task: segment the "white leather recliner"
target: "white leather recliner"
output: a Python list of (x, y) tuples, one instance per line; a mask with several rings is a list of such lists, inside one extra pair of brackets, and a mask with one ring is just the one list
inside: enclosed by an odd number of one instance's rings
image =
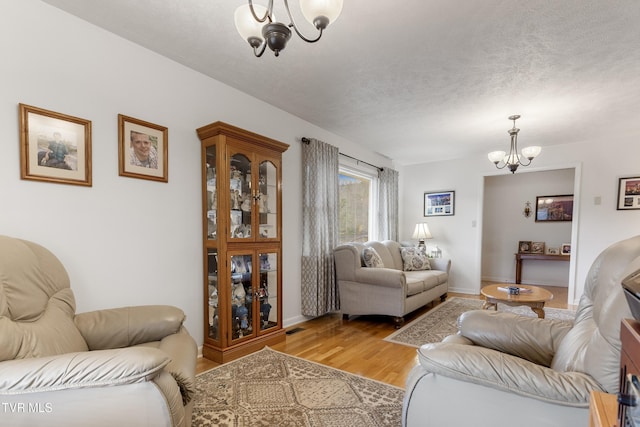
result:
[(530, 318), (509, 313), (479, 310), (467, 312), (459, 317), (459, 334), (445, 338), (441, 343), (424, 345), (418, 351), (419, 364), (415, 366), (408, 377), (403, 408), (403, 426), (486, 426), (499, 427), (588, 426), (589, 395), (592, 389), (617, 394), (620, 377), (620, 324), (622, 319), (632, 317), (621, 286), (621, 279), (640, 268), (640, 235), (611, 245), (598, 256), (589, 271), (573, 325), (547, 319)]
[(38, 426), (171, 427), (191, 426), (192, 399), (195, 387), (196, 343), (183, 326), (185, 315), (180, 309), (170, 306), (144, 306), (120, 308), (75, 314), (75, 302), (67, 273), (61, 263), (50, 251), (34, 243), (0, 235), (0, 427)]

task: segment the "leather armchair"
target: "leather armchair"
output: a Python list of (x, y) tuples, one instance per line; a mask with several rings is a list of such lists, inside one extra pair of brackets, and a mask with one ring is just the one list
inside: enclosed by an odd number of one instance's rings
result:
[(180, 309), (170, 306), (145, 306), (120, 308), (75, 314), (75, 302), (66, 271), (60, 262), (50, 251), (34, 243), (0, 235), (0, 426), (144, 426), (190, 426), (195, 384), (196, 343), (183, 326), (185, 315)]
[(619, 386), (620, 342), (620, 324), (622, 319), (632, 317), (621, 286), (621, 279), (640, 267), (640, 235), (612, 245), (598, 256), (589, 271), (573, 324), (544, 319), (522, 317), (510, 313), (477, 310), (464, 313), (458, 320), (459, 332), (440, 343), (423, 345), (418, 351), (419, 364), (413, 368), (408, 378), (403, 408), (403, 426), (520, 426), (588, 426), (589, 395), (592, 389), (616, 394)]

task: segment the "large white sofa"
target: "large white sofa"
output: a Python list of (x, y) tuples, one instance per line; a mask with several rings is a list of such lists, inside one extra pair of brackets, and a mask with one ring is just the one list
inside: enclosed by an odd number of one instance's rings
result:
[(594, 390), (617, 394), (620, 380), (620, 325), (622, 319), (632, 317), (621, 286), (622, 279), (640, 268), (640, 235), (611, 245), (597, 257), (589, 271), (573, 324), (547, 319), (519, 316), (512, 313), (478, 310), (463, 313), (458, 320), (459, 332), (440, 343), (423, 345), (418, 351), (419, 362), (408, 375), (403, 410), (403, 427), (437, 426), (487, 426), (495, 427), (588, 426), (590, 392)]
[[(382, 242), (372, 241), (364, 243), (349, 243), (338, 246), (334, 250), (336, 273), (339, 291), (340, 307), (343, 316), (356, 315), (384, 315), (393, 316), (397, 326), (403, 323), (405, 315), (421, 307), (438, 298), (444, 301), (448, 290), (448, 281), (451, 263), (447, 258), (429, 258), (430, 270), (404, 271), (404, 265), (401, 253), (402, 246), (396, 241), (387, 240)], [(380, 255), (384, 268), (365, 267), (362, 256), (364, 248), (373, 248)]]

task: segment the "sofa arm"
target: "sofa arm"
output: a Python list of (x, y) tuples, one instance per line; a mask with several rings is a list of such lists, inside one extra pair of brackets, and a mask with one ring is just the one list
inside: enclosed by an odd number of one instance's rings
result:
[(552, 320), (519, 316), (512, 313), (481, 310), (474, 310), (461, 314), (458, 320), (459, 334), (480, 346), (517, 356), (543, 366), (550, 366), (552, 360), (562, 339), (571, 328), (571, 324)]
[(157, 375), (171, 361), (165, 353), (157, 349), (145, 347), (135, 347), (122, 349), (69, 353), (53, 356), (5, 361), (0, 363), (0, 395), (8, 395), (43, 392), (90, 387), (98, 387), (128, 384), (148, 381)]
[(429, 262), (432, 269), (446, 272), (448, 275), (450, 272), (451, 265), (451, 261), (450, 259), (442, 258), (429, 258)]
[(406, 284), (406, 277), (402, 271), (389, 268), (362, 267), (355, 270), (355, 282), (358, 282), (371, 285), (381, 286), (395, 288), (404, 288)]
[(147, 342), (158, 341), (167, 336), (178, 332), (182, 326), (185, 316), (182, 310), (172, 306), (155, 305), (151, 306), (143, 306), (116, 308), (83, 313), (76, 315), (74, 321), (84, 338), (90, 350), (100, 350), (127, 347)]
[(529, 397), (548, 402), (579, 407), (588, 406), (591, 390), (603, 391), (602, 387), (589, 375), (577, 372), (559, 372), (523, 359), (482, 347), (443, 343), (423, 345), (418, 351), (420, 364), (427, 371), (447, 377)]

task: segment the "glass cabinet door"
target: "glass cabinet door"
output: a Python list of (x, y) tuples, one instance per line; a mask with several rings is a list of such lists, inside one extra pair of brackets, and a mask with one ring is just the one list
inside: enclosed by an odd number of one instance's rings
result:
[(230, 300), (231, 306), (230, 312), (231, 317), (230, 322), (231, 341), (243, 338), (254, 334), (253, 323), (253, 312), (252, 308), (253, 300), (252, 254), (248, 253), (235, 254), (230, 257), (231, 275), (231, 296)]
[(219, 296), (218, 277), (218, 254), (216, 249), (207, 249), (208, 291), (208, 336), (212, 339), (218, 341), (220, 340), (220, 325), (218, 313)]
[(230, 182), (230, 233), (229, 237), (232, 239), (250, 239), (252, 230), (252, 210), (254, 202), (251, 186), (251, 160), (247, 155), (240, 153), (235, 153), (230, 156), (229, 174)]
[(259, 253), (260, 267), (259, 287), (256, 293), (256, 297), (259, 303), (259, 309), (260, 317), (259, 328), (261, 332), (278, 326), (278, 254), (273, 252)]
[(217, 179), (216, 172), (216, 146), (214, 145), (206, 148), (206, 190), (207, 196), (206, 205), (207, 227), (207, 239), (212, 240), (217, 240), (217, 198), (216, 183)]
[(278, 234), (277, 207), (278, 207), (277, 200), (278, 195), (277, 188), (277, 167), (270, 161), (262, 161), (259, 166), (258, 193), (259, 231), (261, 238), (277, 238)]

